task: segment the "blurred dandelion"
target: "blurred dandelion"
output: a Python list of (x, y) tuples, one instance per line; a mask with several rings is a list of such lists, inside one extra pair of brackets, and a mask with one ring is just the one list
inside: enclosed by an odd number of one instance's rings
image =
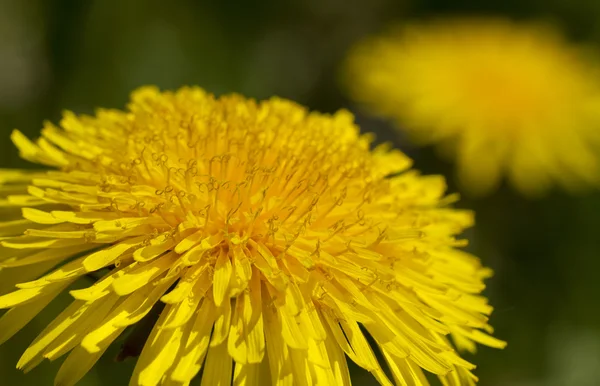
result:
[(459, 181), (470, 194), (486, 194), (495, 189), (505, 175), (521, 193), (533, 196), (541, 195), (553, 184), (574, 191), (600, 184), (600, 88), (599, 65), (586, 48), (568, 45), (551, 27), (539, 25), (522, 26), (500, 19), (457, 19), (417, 24), (392, 30), (382, 36), (364, 40), (351, 52), (345, 70), (345, 82), (352, 98), (380, 114), (393, 118), (421, 144), (437, 143), (444, 154), (456, 157)]
[(148, 86), (134, 92), (127, 111), (99, 110), (95, 116), (64, 115), (59, 128), (47, 122), (35, 144), (16, 131), (11, 135), (23, 158), (52, 168), (38, 171), (2, 170), (2, 204), (7, 221), (0, 223), (2, 235), (0, 308), (9, 309), (0, 320), (0, 343), (8, 339), (73, 282), (92, 272), (100, 277), (92, 286), (70, 291), (75, 300), (31, 343), (16, 366), (28, 372), (46, 358), (52, 360), (68, 354), (56, 377), (56, 385), (72, 385), (82, 378), (122, 332), (152, 313), (159, 313), (137, 361), (130, 385), (187, 384), (202, 371), (202, 385), (325, 384), (350, 385), (346, 356), (371, 373), (381, 384), (391, 384), (375, 352), (379, 352), (397, 384), (428, 384), (421, 369), (436, 373), (445, 385), (474, 384), (473, 365), (462, 359), (453, 347), (475, 351), (475, 342), (501, 348), (506, 344), (488, 335), (492, 330), (486, 320), (492, 309), (480, 294), (490, 273), (475, 257), (456, 249), (466, 243), (454, 237), (473, 222), (472, 212), (447, 207), (457, 197), (444, 195), (443, 177), (422, 175), (410, 170), (410, 159), (384, 145), (370, 150), (371, 136), (360, 134), (349, 112), (341, 111), (331, 116), (312, 113), (289, 101), (275, 98), (259, 103), (234, 94), (217, 98), (196, 87), (165, 93)]

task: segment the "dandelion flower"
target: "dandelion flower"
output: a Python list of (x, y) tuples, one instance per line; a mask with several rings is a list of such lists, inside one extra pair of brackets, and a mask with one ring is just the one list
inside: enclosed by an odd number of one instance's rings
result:
[[(454, 237), (472, 223), (472, 213), (448, 207), (455, 197), (444, 195), (444, 180), (439, 176), (426, 177), (409, 170), (410, 162), (404, 155), (385, 146), (370, 150), (371, 136), (360, 135), (351, 115), (343, 110), (333, 115), (314, 114), (291, 102), (275, 98), (260, 103), (235, 95), (216, 98), (195, 87), (162, 93), (150, 87), (135, 90), (127, 111), (99, 110), (95, 116), (77, 116), (67, 111), (58, 127), (46, 122), (39, 140), (32, 142), (16, 130), (11, 137), (25, 159), (52, 168), (38, 171), (2, 170), (2, 210), (15, 216), (0, 224), (2, 236), (0, 308), (9, 309), (0, 320), (0, 342), (9, 338), (62, 291), (69, 290), (74, 300), (29, 346), (16, 366), (28, 372), (43, 360), (67, 356), (57, 374), (56, 385), (74, 385), (128, 326), (134, 326), (161, 304), (165, 305), (144, 345), (131, 378), (130, 385), (187, 385), (200, 372), (203, 385), (350, 385), (346, 357), (373, 374), (381, 384), (391, 384), (388, 374), (399, 384), (427, 384), (423, 369), (438, 375), (446, 385), (474, 384), (473, 365), (461, 358), (456, 349), (475, 350), (475, 343), (502, 348), (504, 343), (492, 337), (487, 317), (492, 310), (480, 293), (489, 270), (481, 266), (477, 258), (458, 249), (466, 243)], [(71, 289), (70, 284), (91, 273), (99, 279), (87, 288)], [(5, 289), (16, 282), (16, 290)]]
[(505, 175), (521, 193), (533, 196), (541, 194), (554, 184), (571, 190), (600, 185), (600, 67), (583, 48), (569, 45), (549, 27), (516, 25), (504, 20), (469, 19), (431, 22), (394, 29), (384, 36), (368, 39), (358, 45), (349, 57), (345, 75), (351, 96), (377, 113), (392, 118), (420, 144), (438, 143), (443, 153), (456, 157), (459, 181), (471, 194), (485, 194), (493, 190)]

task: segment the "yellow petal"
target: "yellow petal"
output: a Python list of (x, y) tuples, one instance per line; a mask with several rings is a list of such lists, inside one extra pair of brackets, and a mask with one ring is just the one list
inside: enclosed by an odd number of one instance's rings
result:
[[(264, 322), (265, 324), (264, 328), (268, 361), (271, 372), (271, 379), (273, 384), (289, 386), (294, 386), (294, 374), (293, 376), (291, 357), (288, 347), (284, 342), (282, 336), (282, 328), (281, 323), (278, 319), (277, 312), (274, 307), (265, 305), (263, 309)], [(270, 299), (263, 286), (263, 304), (269, 304)]]
[(260, 379), (260, 364), (243, 364), (236, 362), (234, 371), (233, 380), (233, 386), (260, 386), (262, 380), (262, 384), (267, 384), (265, 381)]
[[(308, 349), (306, 334), (301, 331), (296, 317), (290, 314), (285, 305), (275, 306), (276, 310), (275, 314), (273, 317), (273, 321), (277, 326), (277, 328), (281, 327), (281, 333), (285, 343), (292, 348), (303, 349)], [(274, 302), (277, 298), (277, 292), (274, 288), (267, 285), (268, 291)]]
[(42, 206), (47, 205), (53, 201), (43, 199), (29, 195), (12, 195), (8, 196), (7, 200), (0, 200), (0, 207), (5, 207), (9, 208), (14, 207), (21, 207), (28, 206), (26, 207), (37, 206)]
[(158, 225), (163, 223), (161, 219), (154, 218), (148, 217), (134, 217), (130, 218), (124, 217), (117, 217), (119, 218), (108, 220), (102, 220), (94, 222), (93, 226), (95, 231), (104, 233), (109, 232), (120, 232), (134, 228), (143, 225), (149, 224), (154, 225)]
[(389, 354), (386, 350), (382, 350), (382, 353), (392, 373), (397, 385), (408, 386), (429, 386), (429, 383), (425, 377), (422, 370), (409, 359), (395, 357)]
[(451, 329), (453, 333), (464, 335), (464, 336), (484, 345), (495, 348), (499, 348), (501, 349), (506, 347), (507, 343), (503, 341), (493, 337), (481, 331), (476, 329), (455, 327)]
[[(30, 229), (26, 230), (25, 234), (29, 236), (36, 237), (46, 238), (65, 239), (84, 239), (87, 237), (91, 237), (95, 236), (88, 230), (78, 230), (74, 231), (64, 230), (56, 230), (52, 229), (53, 227), (49, 229)], [(71, 229), (75, 229), (74, 227)]]
[(90, 302), (101, 298), (111, 293), (111, 285), (116, 278), (120, 277), (131, 270), (136, 267), (133, 263), (127, 266), (121, 265), (117, 268), (115, 268), (109, 273), (89, 287), (70, 291), (70, 295), (74, 298), (79, 300), (90, 301)]
[[(58, 336), (51, 341), (45, 341), (47, 347), (37, 347), (42, 351), (43, 357), (51, 361), (55, 360), (75, 348), (79, 344), (86, 333), (96, 328), (101, 324), (105, 317), (117, 303), (119, 299), (116, 295), (110, 295), (92, 303), (81, 309), (82, 313), (77, 319), (77, 322), (70, 323)], [(109, 336), (107, 340), (102, 343), (103, 347), (108, 346), (112, 343), (112, 339), (117, 338), (118, 332), (113, 336)], [(33, 363), (27, 365), (23, 370), (28, 371), (37, 364), (34, 359)]]
[(336, 379), (334, 373), (334, 371), (330, 365), (329, 359), (326, 346), (323, 341), (316, 341), (310, 338), (309, 343), (309, 348), (307, 352), (307, 364), (315, 384), (324, 384), (337, 385)]
[(329, 360), (328, 356), (324, 342), (319, 342), (312, 339), (308, 339), (308, 345), (307, 356), (306, 358), (311, 366), (315, 364), (317, 368), (318, 367), (326, 369), (330, 369)]
[(258, 253), (251, 254), (254, 258), (254, 266), (261, 270), (265, 277), (269, 282), (272, 285), (279, 291), (284, 292), (289, 281), (288, 277), (282, 272), (277, 263), (276, 259), (271, 251), (261, 243), (255, 243)]
[(409, 354), (403, 347), (407, 346), (406, 340), (400, 339), (397, 334), (386, 326), (384, 322), (378, 320), (374, 323), (363, 326), (374, 339), (380, 348), (386, 350), (393, 355), (400, 358), (406, 358)]
[(379, 364), (370, 346), (356, 322), (351, 321), (341, 320), (340, 325), (349, 342), (361, 363), (365, 363), (367, 369), (379, 369)]
[(216, 311), (217, 316), (214, 324), (212, 336), (210, 345), (213, 346), (219, 345), (226, 340), (229, 332), (230, 327), (231, 315), (231, 304), (230, 299), (222, 303), (221, 307), (216, 308), (215, 313)]
[(173, 363), (178, 355), (179, 349), (182, 343), (184, 334), (184, 328), (180, 327), (165, 330), (164, 325), (167, 320), (173, 318), (172, 314), (176, 312), (176, 307), (167, 305), (161, 314), (146, 342), (136, 364), (133, 374), (130, 379), (130, 386), (155, 386), (161, 383), (161, 380)]
[(79, 320), (89, 306), (81, 301), (74, 301), (41, 332), (38, 336), (29, 346), (25, 351), (17, 364), (17, 368), (22, 369), (38, 357), (41, 362), (43, 352), (50, 343), (51, 343), (59, 336), (70, 326)]
[(299, 315), (304, 308), (305, 307), (304, 300), (300, 291), (298, 287), (295, 283), (290, 283), (287, 287), (285, 293), (285, 305), (289, 314), (295, 316)]
[(296, 281), (296, 282), (305, 283), (309, 280), (310, 273), (303, 264), (302, 264), (295, 258), (289, 256), (283, 260), (285, 265), (290, 274)]
[(306, 305), (303, 311), (299, 317), (301, 319), (306, 332), (307, 336), (311, 337), (316, 340), (322, 341), (326, 339), (327, 335), (326, 331), (319, 316), (319, 313), (313, 303), (312, 296), (309, 289), (300, 287), (300, 289)]
[(176, 287), (167, 294), (162, 297), (161, 301), (168, 304), (178, 303), (184, 300), (188, 295), (198, 280), (209, 281), (207, 267), (208, 269), (208, 262), (204, 262), (204, 264), (199, 264), (189, 267), (178, 282)]
[(118, 258), (131, 248), (138, 246), (145, 240), (146, 236), (141, 236), (124, 240), (119, 243), (94, 253), (87, 256), (83, 262), (83, 265), (87, 272), (95, 271), (114, 263)]
[(23, 306), (18, 306), (9, 310), (0, 317), (0, 345), (10, 338), (28, 323), (60, 293), (56, 292), (51, 294), (41, 297)]
[(175, 244), (175, 240), (168, 237), (163, 236), (151, 240), (150, 245), (140, 248), (135, 251), (133, 255), (136, 261), (144, 262), (152, 260), (161, 255), (172, 248)]
[[(358, 328), (355, 322), (348, 323), (341, 320), (334, 319), (334, 316), (322, 311), (321, 316), (326, 323), (329, 331), (328, 336), (332, 336), (339, 347), (344, 351), (347, 356), (360, 366), (374, 374), (383, 383), (391, 384), (385, 375), (382, 376), (382, 371), (368, 343)], [(342, 329), (343, 324), (346, 328)]]
[(42, 297), (50, 296), (54, 296), (56, 295), (70, 284), (73, 280), (72, 280), (49, 284), (45, 286), (36, 287), (24, 289), (20, 289), (2, 296), (0, 296), (0, 309), (13, 307), (32, 302)]
[[(90, 353), (85, 350), (81, 347), (76, 347), (68, 356), (61, 366), (55, 378), (54, 386), (74, 386), (95, 364), (102, 355), (108, 346), (106, 346), (101, 351)], [(112, 337), (111, 342), (117, 336)]]
[(239, 289), (241, 290), (245, 289), (252, 275), (252, 266), (248, 258), (245, 254), (243, 249), (239, 246), (235, 246), (232, 248), (233, 252), (234, 270), (237, 280), (239, 280)]
[(113, 281), (112, 287), (117, 294), (121, 296), (130, 294), (152, 281), (158, 276), (171, 267), (178, 257), (175, 253), (169, 253), (156, 260), (138, 265)]
[(292, 369), (294, 376), (294, 384), (302, 386), (311, 386), (316, 383), (316, 379), (314, 379), (311, 370), (311, 365), (308, 361), (308, 354), (307, 350), (290, 349), (290, 355), (292, 363)]
[(182, 240), (178, 243), (174, 249), (176, 253), (181, 254), (187, 251), (191, 248), (197, 245), (205, 236), (205, 231), (199, 231), (194, 233), (193, 233)]
[(222, 304), (225, 297), (228, 293), (229, 285), (231, 278), (232, 270), (232, 266), (231, 261), (227, 253), (223, 250), (221, 250), (219, 256), (215, 265), (215, 270), (213, 280), (213, 296), (215, 304), (218, 308)]
[(86, 273), (82, 263), (85, 257), (81, 257), (71, 261), (61, 266), (60, 267), (36, 280), (24, 283), (17, 284), (17, 287), (23, 289), (32, 289), (36, 287), (44, 287), (54, 283), (67, 282), (69, 283)]
[(9, 236), (17, 236), (23, 234), (24, 231), (31, 228), (35, 228), (37, 226), (44, 226), (32, 222), (26, 219), (17, 219), (19, 220), (6, 221), (0, 222), (0, 236), (4, 237)]
[(26, 219), (31, 221), (35, 223), (44, 224), (59, 224), (64, 222), (64, 220), (58, 219), (54, 217), (51, 213), (45, 212), (37, 209), (31, 208), (22, 208), (22, 216)]
[[(236, 300), (236, 305), (228, 338), (228, 353), (238, 364), (259, 363), (263, 360), (265, 348), (264, 337), (262, 311), (262, 305), (259, 301), (252, 304), (252, 296), (243, 292)], [(257, 297), (260, 300), (260, 292)]]
[(11, 261), (0, 263), (0, 267), (8, 268), (9, 267), (18, 267), (43, 263), (53, 261), (55, 265), (59, 263), (63, 260), (77, 254), (93, 248), (93, 246), (87, 245), (79, 245), (65, 248), (44, 250), (31, 254), (25, 257), (18, 258)]
[(84, 239), (48, 239), (30, 236), (19, 236), (1, 242), (1, 245), (7, 247), (17, 249), (30, 249), (53, 248), (62, 248), (89, 243)]
[(0, 169), (0, 183), (4, 184), (7, 183), (17, 183), (19, 182), (24, 183), (28, 182), (37, 175), (43, 175), (45, 171), (31, 171), (15, 169)]
[(39, 161), (43, 163), (37, 156), (40, 152), (39, 148), (24, 135), (18, 130), (13, 130), (11, 134), (11, 140), (19, 150), (20, 154), (23, 158), (33, 162)]
[(205, 256), (206, 252), (210, 251), (216, 248), (223, 240), (223, 235), (220, 233), (205, 237), (199, 244), (187, 251), (182, 255), (182, 260), (186, 266), (192, 265), (198, 263), (203, 256)]
[(84, 337), (81, 344), (88, 352), (96, 352), (101, 350), (103, 344), (109, 337), (128, 326), (138, 322), (149, 312), (156, 302), (176, 279), (154, 286), (152, 282), (128, 296), (125, 300), (112, 310), (110, 314), (104, 319), (100, 325)]
[(216, 317), (213, 302), (206, 298), (200, 307), (196, 318), (183, 348), (180, 360), (176, 363), (171, 375), (172, 380), (183, 383), (190, 382), (201, 369), (210, 341), (211, 330)]
[(326, 348), (328, 357), (330, 362), (330, 366), (332, 370), (336, 385), (351, 386), (350, 375), (347, 365), (347, 361), (343, 351), (338, 344), (334, 341), (331, 336), (326, 339), (324, 343)]
[(196, 282), (188, 297), (178, 303), (173, 305), (167, 319), (165, 321), (162, 328), (169, 329), (181, 327), (189, 321), (197, 310), (198, 305), (205, 294), (208, 286), (203, 282)]
[(226, 342), (222, 342), (221, 344), (214, 346), (210, 345), (207, 355), (206, 362), (204, 366), (204, 370), (201, 382), (201, 386), (231, 386), (232, 370), (232, 358), (228, 355)]
[(55, 218), (66, 222), (83, 225), (87, 225), (92, 224), (98, 221), (117, 219), (120, 216), (116, 213), (112, 212), (82, 212), (60, 211), (51, 211), (51, 215)]
[(0, 294), (5, 294), (16, 289), (16, 284), (38, 277), (52, 268), (55, 264), (55, 262), (51, 261), (49, 262), (39, 263), (34, 265), (14, 268), (5, 268), (7, 269), (0, 268)]

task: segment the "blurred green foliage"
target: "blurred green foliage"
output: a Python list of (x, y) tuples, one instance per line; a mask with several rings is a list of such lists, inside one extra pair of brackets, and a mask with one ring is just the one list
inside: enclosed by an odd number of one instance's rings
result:
[[(202, 1), (114, 0), (92, 1), (70, 0), (0, 0), (0, 135), (0, 167), (25, 167), (7, 138), (15, 126), (30, 136), (36, 136), (44, 119), (59, 120), (62, 108), (90, 114), (96, 106), (123, 107), (132, 88), (145, 84), (155, 84), (163, 88), (174, 88), (186, 84), (197, 84), (216, 94), (235, 91), (257, 98), (280, 95), (325, 112), (344, 107), (355, 110), (342, 95), (337, 86), (337, 67), (348, 47), (359, 38), (383, 28), (387, 24), (409, 18), (463, 14), (484, 14), (555, 22), (571, 39), (600, 43), (600, 2), (593, 0), (452, 0), (392, 0)], [(463, 199), (458, 206), (476, 209), (478, 225), (468, 235), (472, 242), (469, 248), (497, 272), (486, 291), (496, 309), (492, 317), (497, 336), (510, 342), (504, 351), (482, 348), (474, 359), (481, 385), (597, 385), (600, 373), (600, 311), (596, 303), (600, 290), (600, 240), (600, 194), (594, 193), (575, 198), (559, 192), (537, 201), (528, 201), (505, 187), (493, 196), (478, 200)], [(13, 369), (22, 351), (69, 299), (64, 294), (12, 340), (0, 347), (0, 372), (3, 385), (51, 385), (58, 363), (45, 363), (26, 376)], [(449, 179), (450, 190), (456, 192), (451, 165), (437, 159), (432, 149), (414, 149), (385, 122), (356, 113), (363, 130), (376, 132), (380, 140), (391, 140), (416, 159), (416, 167), (427, 173), (444, 173)], [(114, 347), (80, 384), (85, 385), (125, 385), (135, 361), (114, 362), (118, 347)], [(356, 370), (356, 384), (371, 384), (367, 376)]]

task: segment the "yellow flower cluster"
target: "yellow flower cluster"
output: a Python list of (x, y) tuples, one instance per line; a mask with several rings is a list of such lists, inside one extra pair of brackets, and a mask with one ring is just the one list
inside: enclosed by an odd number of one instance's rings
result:
[[(9, 339), (62, 291), (70, 291), (74, 301), (39, 334), (22, 356), (17, 367), (29, 371), (44, 360), (68, 355), (57, 374), (56, 385), (74, 385), (127, 327), (135, 325), (160, 303), (165, 305), (144, 346), (129, 384), (134, 385), (187, 385), (202, 370), (202, 385), (351, 385), (346, 358), (372, 373), (381, 384), (391, 384), (379, 360), (385, 361), (396, 384), (426, 385), (423, 369), (438, 375), (445, 385), (474, 384), (473, 365), (461, 358), (454, 347), (473, 351), (476, 343), (503, 348), (504, 343), (486, 334), (493, 331), (486, 320), (492, 309), (480, 294), (490, 270), (481, 267), (478, 259), (458, 249), (466, 242), (455, 237), (474, 222), (472, 212), (449, 208), (455, 196), (446, 196), (443, 177), (418, 175), (403, 154), (382, 145), (370, 151), (371, 136), (360, 135), (351, 115), (343, 110), (331, 116), (311, 112), (291, 102), (275, 98), (260, 103), (234, 94), (217, 98), (196, 87), (166, 93), (150, 87), (135, 91), (127, 110), (99, 110), (95, 116), (64, 115), (59, 127), (47, 123), (34, 143), (16, 130), (11, 137), (25, 159), (51, 168), (37, 171), (0, 170), (0, 205), (5, 221), (0, 224), (0, 308), (9, 309), (0, 319), (0, 342)], [(92, 273), (100, 278), (87, 288), (73, 289), (69, 285)]]
[(454, 156), (457, 160), (459, 180), (467, 191), (474, 194), (485, 194), (495, 189), (505, 175), (524, 195), (537, 196), (554, 184), (571, 190), (600, 185), (600, 65), (581, 48), (568, 45), (551, 28), (538, 26), (521, 26), (499, 19), (457, 19), (418, 24), (395, 29), (382, 36), (370, 38), (359, 44), (349, 56), (346, 68), (346, 83), (351, 96), (377, 113), (392, 118), (420, 144), (438, 143), (443, 152)]

